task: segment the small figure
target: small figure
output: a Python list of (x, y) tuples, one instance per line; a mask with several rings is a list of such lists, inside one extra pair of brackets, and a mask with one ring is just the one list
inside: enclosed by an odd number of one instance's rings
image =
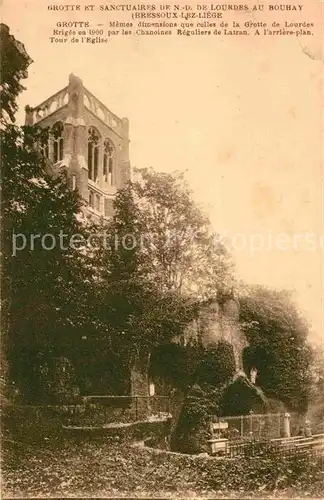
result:
[(250, 380), (253, 385), (255, 384), (257, 376), (258, 371), (257, 370), (255, 367), (252, 367), (250, 371)]
[(233, 440), (241, 438), (240, 437), (240, 433), (238, 429), (234, 428), (235, 429), (232, 429), (231, 433), (231, 437)]
[(310, 437), (312, 436), (311, 425), (309, 420), (307, 419), (305, 422), (305, 437)]

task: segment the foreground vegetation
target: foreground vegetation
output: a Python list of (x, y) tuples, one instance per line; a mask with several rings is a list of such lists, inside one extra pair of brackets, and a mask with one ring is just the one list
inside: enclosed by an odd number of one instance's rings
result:
[(118, 442), (117, 438), (103, 441), (69, 441), (61, 442), (46, 441), (41, 445), (27, 445), (10, 441), (5, 443), (4, 457), (5, 461), (3, 490), (5, 496), (21, 496), (25, 498), (38, 495), (51, 497), (72, 495), (93, 496), (178, 496), (187, 497), (191, 496), (236, 497), (274, 497), (302, 497), (321, 498), (324, 486), (323, 458), (302, 457), (272, 461), (267, 459), (250, 459), (218, 460), (210, 457), (174, 454)]

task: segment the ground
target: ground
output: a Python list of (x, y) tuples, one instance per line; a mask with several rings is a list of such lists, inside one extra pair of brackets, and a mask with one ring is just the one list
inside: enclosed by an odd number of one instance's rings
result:
[(46, 440), (38, 444), (25, 444), (6, 439), (3, 444), (3, 498), (14, 496), (25, 498), (39, 496), (45, 497), (58, 496), (116, 496), (161, 497), (178, 496), (185, 497), (200, 496), (218, 498), (251, 498), (255, 497), (270, 498), (296, 497), (321, 498), (324, 490), (324, 480), (323, 459), (317, 458), (280, 459), (272, 463), (266, 459), (247, 459), (217, 460), (211, 457), (182, 455), (145, 448), (142, 443), (123, 442), (114, 437), (99, 441), (69, 439), (61, 441)]

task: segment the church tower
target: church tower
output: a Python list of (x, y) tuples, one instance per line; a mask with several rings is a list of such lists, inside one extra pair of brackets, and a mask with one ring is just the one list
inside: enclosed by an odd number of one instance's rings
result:
[(84, 87), (81, 79), (71, 74), (67, 86), (34, 108), (26, 107), (26, 124), (38, 126), (51, 129), (51, 137), (44, 150), (44, 154), (51, 162), (55, 169), (66, 168), (71, 189), (78, 189), (82, 197), (87, 202), (87, 215), (94, 219), (102, 217), (110, 217), (113, 212), (113, 203), (117, 190), (125, 186), (130, 177), (129, 144), (129, 127), (127, 118), (119, 118), (114, 114), (90, 92)]

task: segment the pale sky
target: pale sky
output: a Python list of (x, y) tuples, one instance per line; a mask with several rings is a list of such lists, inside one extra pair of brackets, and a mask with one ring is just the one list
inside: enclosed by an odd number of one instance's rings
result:
[[(323, 63), (321, 59), (320, 29), (315, 29), (314, 37), (160, 37), (145, 36), (115, 37), (107, 44), (50, 44), (48, 37), (58, 20), (90, 20), (92, 24), (101, 23), (108, 29), (108, 20), (118, 19), (106, 13), (56, 13), (47, 11), (47, 0), (3, 0), (2, 21), (9, 25), (12, 34), (23, 43), (34, 61), (25, 84), (27, 88), (20, 99), (21, 109), (27, 104), (34, 106), (67, 85), (69, 72), (82, 78), (85, 86), (119, 116), (126, 116), (130, 119), (131, 164), (138, 167), (153, 166), (156, 170), (167, 171), (185, 169), (196, 200), (205, 207), (217, 231), (231, 235), (237, 234), (236, 245), (255, 234), (268, 238), (284, 232), (290, 238), (299, 233), (311, 233), (319, 240), (323, 235), (323, 248), (310, 249), (301, 243), (283, 250), (266, 247), (252, 255), (250, 248), (234, 250), (238, 276), (248, 282), (295, 290), (296, 301), (312, 325), (311, 339), (324, 342), (324, 290), (323, 267), (324, 240), (323, 155)], [(305, 0), (297, 2), (305, 8), (303, 14), (283, 14), (281, 19), (319, 21), (321, 1)], [(254, 20), (268, 19), (265, 13), (255, 15)], [(85, 4), (84, 0), (72, 1), (60, 4)], [(97, 6), (108, 2), (92, 0)]]

